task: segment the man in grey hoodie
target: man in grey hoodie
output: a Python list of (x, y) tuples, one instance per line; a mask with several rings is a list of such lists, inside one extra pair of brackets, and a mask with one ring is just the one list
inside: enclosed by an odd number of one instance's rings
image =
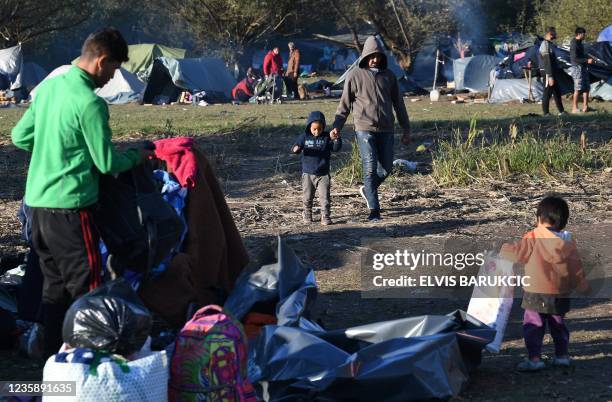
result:
[(394, 131), (394, 122), (393, 109), (403, 130), (402, 143), (406, 144), (410, 143), (410, 128), (408, 116), (395, 74), (387, 68), (387, 60), (383, 46), (374, 36), (369, 36), (365, 42), (358, 68), (353, 69), (346, 78), (342, 95), (330, 134), (334, 136), (339, 134), (352, 110), (357, 141), (362, 160), (364, 183), (359, 192), (366, 201), (369, 211), (368, 221), (376, 221), (380, 219), (380, 207), (378, 197), (378, 187), (391, 172), (393, 159)]

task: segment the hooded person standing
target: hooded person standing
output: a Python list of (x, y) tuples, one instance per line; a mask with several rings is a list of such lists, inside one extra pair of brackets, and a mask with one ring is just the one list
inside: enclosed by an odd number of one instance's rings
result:
[(368, 220), (377, 222), (380, 218), (380, 207), (378, 197), (378, 188), (392, 170), (394, 138), (394, 110), (403, 132), (401, 140), (404, 145), (410, 143), (410, 128), (409, 119), (395, 74), (387, 68), (387, 60), (383, 46), (374, 36), (369, 36), (365, 42), (358, 67), (350, 71), (345, 81), (342, 96), (336, 112), (335, 120), (330, 135), (338, 136), (352, 110), (357, 141), (362, 159), (364, 186), (360, 187), (359, 192), (366, 202), (369, 212)]

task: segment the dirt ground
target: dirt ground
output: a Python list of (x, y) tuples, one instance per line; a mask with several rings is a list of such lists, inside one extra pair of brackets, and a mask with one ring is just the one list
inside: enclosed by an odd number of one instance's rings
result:
[[(607, 265), (612, 259), (611, 239), (612, 235), (611, 203), (612, 175), (604, 172), (553, 179), (529, 179), (519, 176), (508, 182), (484, 180), (466, 188), (438, 188), (427, 173), (426, 163), (421, 173), (399, 175), (381, 188), (382, 221), (375, 224), (367, 223), (365, 205), (355, 186), (344, 186), (334, 181), (332, 185), (332, 218), (336, 224), (325, 227), (315, 222), (309, 225), (303, 224), (300, 217), (301, 197), (299, 158), (287, 153), (294, 133), (280, 131), (257, 138), (240, 138), (234, 134), (202, 137), (197, 140), (214, 164), (236, 222), (249, 251), (253, 255), (280, 234), (301, 258), (315, 269), (320, 293), (315, 306), (314, 317), (331, 329), (383, 320), (425, 314), (446, 314), (458, 309), (467, 309), (468, 300), (420, 299), (369, 299), (361, 296), (360, 262), (363, 238), (390, 239), (407, 243), (449, 236), (478, 240), (521, 235), (533, 226), (535, 206), (545, 192), (554, 191), (563, 195), (570, 204), (572, 216), (568, 227), (591, 260)], [(549, 369), (536, 374), (520, 374), (513, 367), (527, 355), (522, 339), (520, 300), (515, 300), (502, 351), (496, 355), (485, 353), (481, 367), (475, 372), (469, 385), (455, 400), (488, 401), (608, 401), (612, 400), (612, 301), (607, 299), (576, 300), (566, 319), (571, 332), (571, 352), (575, 365), (571, 371)], [(23, 190), (28, 156), (9, 145), (0, 147), (0, 165), (6, 174), (0, 189), (0, 226), (0, 253), (14, 253), (21, 249), (18, 223), (14, 217)], [(40, 364), (19, 357), (12, 353), (0, 352), (0, 379), (40, 379)], [(598, 123), (597, 138), (603, 143), (610, 142), (612, 125), (608, 120)], [(415, 132), (415, 143), (431, 140), (437, 132), (423, 129)], [(396, 144), (396, 157), (414, 158), (413, 147), (408, 149)], [(547, 334), (545, 354), (552, 358), (552, 340)], [(346, 129), (344, 153), (349, 150), (352, 134)]]

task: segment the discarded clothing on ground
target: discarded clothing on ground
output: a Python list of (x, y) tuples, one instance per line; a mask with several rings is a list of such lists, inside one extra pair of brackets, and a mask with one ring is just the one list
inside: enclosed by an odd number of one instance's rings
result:
[(192, 150), (196, 163), (195, 187), (189, 189), (184, 210), (185, 218), (188, 225), (188, 233), (179, 252), (173, 257), (165, 271), (155, 280), (143, 283), (139, 289), (139, 293), (148, 308), (160, 316), (172, 326), (180, 328), (186, 321), (189, 308), (193, 302), (197, 307), (212, 304), (221, 304), (233, 288), (236, 279), (248, 262), (248, 255), (216, 177), (205, 156), (196, 146)]
[(71, 306), (65, 316), (63, 328), (63, 341), (74, 348), (89, 348), (97, 350), (104, 350), (126, 356), (130, 355), (141, 349), (150, 333), (152, 322), (152, 318), (150, 313), (127, 282), (122, 279), (118, 279), (104, 284), (75, 301)]

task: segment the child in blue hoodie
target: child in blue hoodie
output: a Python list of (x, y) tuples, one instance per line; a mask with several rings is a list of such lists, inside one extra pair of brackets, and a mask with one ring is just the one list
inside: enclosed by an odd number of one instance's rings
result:
[(290, 150), (294, 153), (302, 153), (302, 176), (303, 198), (303, 219), (305, 223), (312, 223), (312, 210), (314, 195), (317, 191), (321, 207), (321, 225), (327, 225), (333, 224), (330, 217), (330, 189), (331, 185), (330, 168), (331, 151), (337, 152), (341, 149), (342, 140), (336, 133), (332, 138), (325, 128), (325, 116), (319, 111), (312, 111), (308, 118), (305, 132), (298, 137)]

